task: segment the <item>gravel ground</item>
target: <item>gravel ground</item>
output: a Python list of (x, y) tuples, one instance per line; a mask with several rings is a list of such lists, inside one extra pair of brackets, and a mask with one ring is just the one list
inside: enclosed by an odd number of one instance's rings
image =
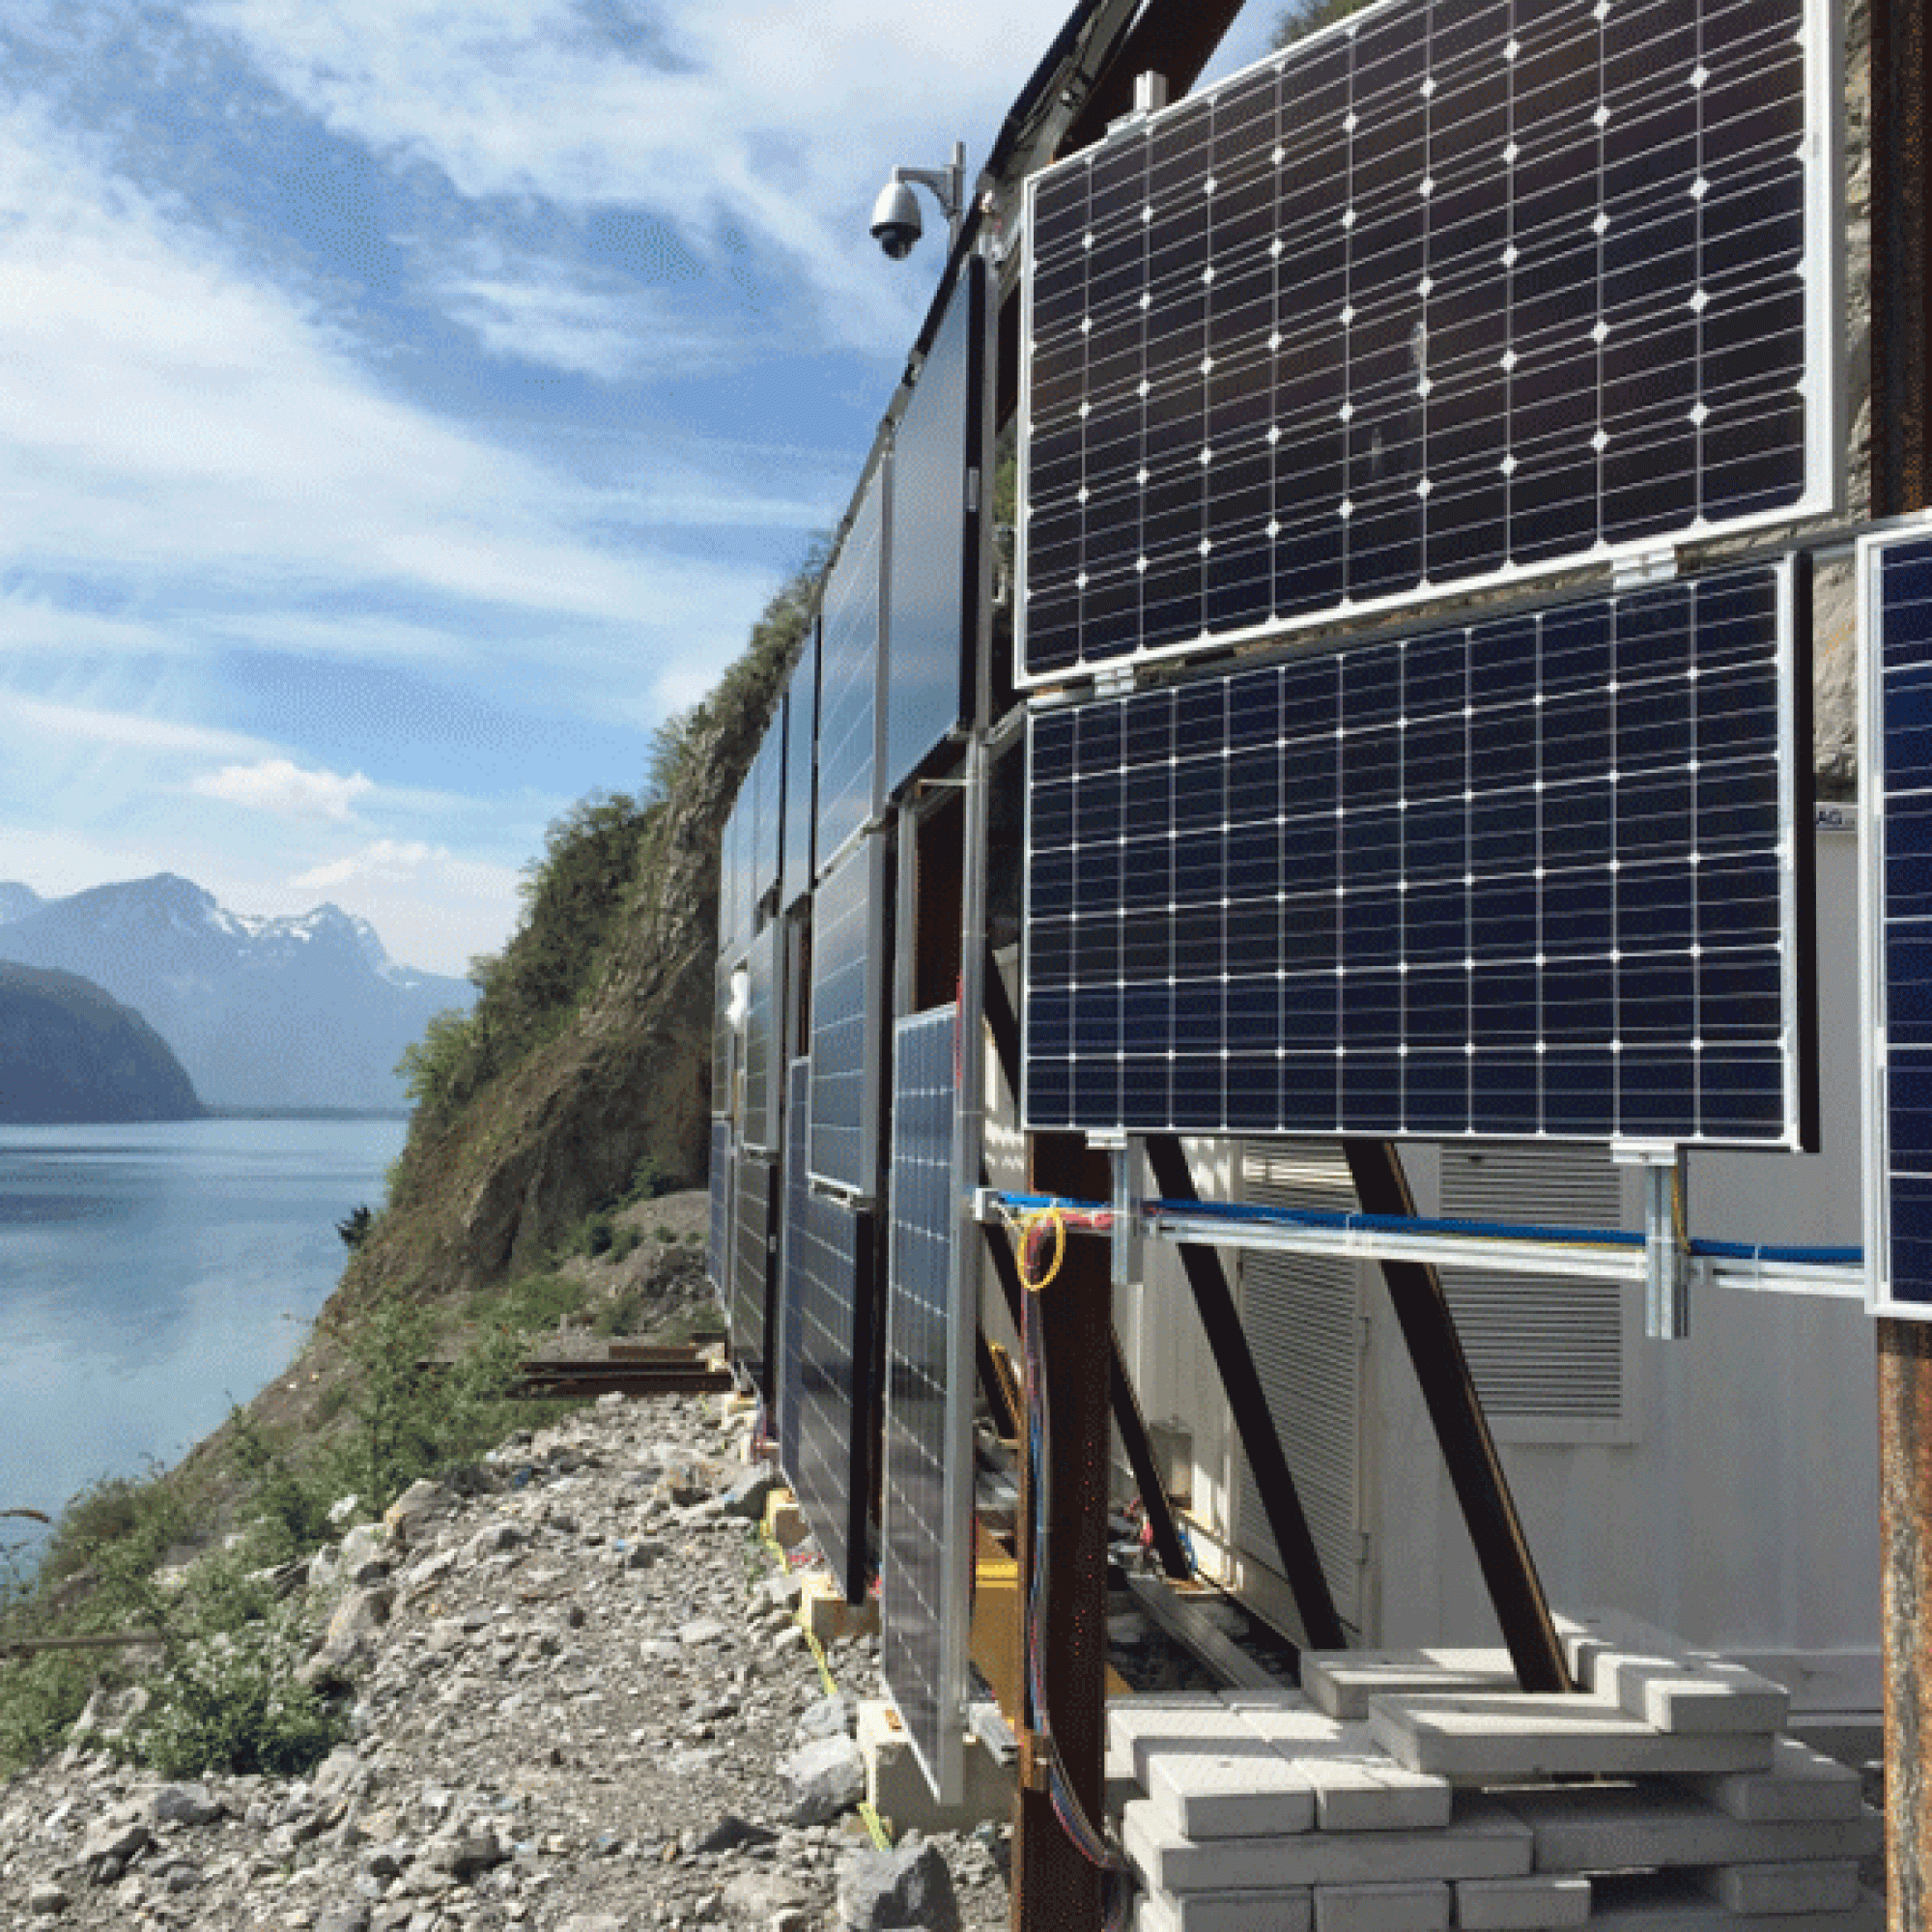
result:
[(469, 1482), (412, 1490), (381, 1524), (360, 1524), (310, 1563), (304, 1597), (317, 1646), (304, 1670), (349, 1697), (353, 1737), (305, 1780), (228, 1776), (168, 1786), (113, 1761), (90, 1731), (126, 1719), (128, 1694), (98, 1699), (60, 1756), (0, 1787), (0, 1925), (226, 1932), (436, 1932), (515, 1926), (560, 1932), (722, 1925), (780, 1932), (913, 1924), (978, 1932), (1008, 1923), (1004, 1827), (907, 1843), (891, 1861), (874, 1851), (853, 1804), (855, 1698), (878, 1695), (875, 1639), (834, 1645), (827, 1660), (841, 1695), (828, 1699), (817, 1662), (788, 1606), (798, 1593), (742, 1515), (747, 1424), (721, 1416), (717, 1398), (610, 1399), (492, 1455)]

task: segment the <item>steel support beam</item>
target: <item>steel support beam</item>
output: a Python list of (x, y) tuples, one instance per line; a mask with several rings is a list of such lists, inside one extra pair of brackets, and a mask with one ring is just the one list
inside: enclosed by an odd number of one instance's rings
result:
[[(1932, 498), (1932, 422), (1928, 422), (1927, 391), (1932, 383), (1932, 168), (1926, 127), (1932, 69), (1928, 69), (1928, 0), (1871, 0), (1871, 513), (1878, 519), (1922, 510)], [(1920, 1323), (1882, 1319), (1876, 1322), (1881, 1552), (1881, 1659), (1884, 1679), (1888, 1919), (1890, 1932), (1932, 1932), (1932, 1330)]]
[[(1089, 1239), (1070, 1241), (1059, 1275), (1033, 1302), (1043, 1349), (1051, 1441), (1046, 1516), (1049, 1541), (1042, 1677), (1059, 1768), (1092, 1821), (1102, 1819), (1105, 1675), (1107, 1645), (1108, 1359), (1094, 1344), (1107, 1324), (1112, 1297), (1105, 1244)], [(1063, 1828), (1048, 1792), (1037, 1740), (1040, 1720), (1029, 1694), (1022, 1733), (1011, 1861), (1010, 1922), (1015, 1932), (1099, 1932), (1105, 1917), (1104, 1878)], [(1038, 1136), (1033, 1144), (1033, 1185), (1080, 1199), (1091, 1166), (1076, 1136)], [(1024, 1619), (1035, 1582), (1035, 1497), (1026, 1457), (1022, 1457), (1018, 1613)]]
[[(1228, 1400), (1231, 1414), (1259, 1490), (1301, 1627), (1294, 1634), (1303, 1647), (1322, 1650), (1347, 1648), (1347, 1641), (1223, 1266), (1213, 1247), (1182, 1244), (1179, 1251)], [(1159, 1195), (1173, 1201), (1198, 1198), (1179, 1136), (1149, 1135), (1145, 1145)]]
[[(1491, 1598), (1523, 1690), (1559, 1691), (1573, 1689), (1554, 1624), (1436, 1269), (1426, 1263), (1384, 1259), (1379, 1265)], [(1342, 1144), (1361, 1207), (1367, 1213), (1410, 1216), (1416, 1211), (1397, 1150), (1389, 1143), (1350, 1139)]]

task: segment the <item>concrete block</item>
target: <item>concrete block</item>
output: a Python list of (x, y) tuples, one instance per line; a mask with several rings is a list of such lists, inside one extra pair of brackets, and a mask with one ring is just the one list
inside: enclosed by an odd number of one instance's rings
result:
[(1317, 1887), (1314, 1892), (1314, 1932), (1447, 1932), (1452, 1903), (1449, 1885), (1433, 1881), (1412, 1882)]
[(881, 1699), (860, 1703), (856, 1738), (866, 1761), (867, 1799), (879, 1814), (892, 1822), (895, 1836), (915, 1829), (923, 1833), (965, 1831), (981, 1822), (1005, 1820), (1011, 1815), (1015, 1787), (1015, 1769), (1000, 1765), (977, 1735), (966, 1733), (964, 1799), (954, 1806), (937, 1804), (914, 1755), (911, 1743), (892, 1707)]
[(1196, 1839), (1276, 1836), (1306, 1832), (1315, 1824), (1316, 1793), (1307, 1778), (1293, 1765), (1279, 1756), (1188, 1750), (1152, 1754), (1148, 1761), (1146, 1788), (1157, 1813), (1184, 1835)]
[(1302, 1687), (1318, 1709), (1337, 1719), (1366, 1719), (1370, 1696), (1389, 1692), (1432, 1690), (1515, 1690), (1519, 1682), (1506, 1650), (1426, 1648), (1411, 1650), (1369, 1652), (1304, 1652), (1299, 1661)]
[(874, 1634), (879, 1631), (879, 1606), (874, 1601), (860, 1605), (849, 1605), (826, 1577), (811, 1577), (805, 1581), (796, 1614), (797, 1620), (822, 1644), (856, 1635)]
[(1590, 1932), (1884, 1932), (1884, 1904), (1870, 1892), (1861, 1891), (1849, 1911), (1780, 1914), (1735, 1914), (1703, 1892), (1694, 1881), (1680, 1872), (1606, 1876), (1594, 1881)]
[(1444, 1826), (1451, 1816), (1453, 1793), (1448, 1779), (1402, 1767), (1379, 1747), (1366, 1723), (1338, 1721), (1311, 1709), (1254, 1701), (1235, 1704), (1244, 1722), (1293, 1766), (1315, 1790), (1318, 1827), (1324, 1832), (1427, 1830)]
[(1308, 1833), (1251, 1839), (1193, 1840), (1176, 1831), (1157, 1814), (1151, 1801), (1135, 1801), (1122, 1813), (1122, 1839), (1127, 1856), (1150, 1888), (1174, 1893), (1522, 1875), (1530, 1870), (1533, 1841), (1528, 1829), (1498, 1807), (1479, 1804), (1439, 1831), (1414, 1833)]
[(1563, 1637), (1573, 1673), (1583, 1686), (1662, 1730), (1697, 1734), (1779, 1730), (1788, 1719), (1790, 1700), (1786, 1688), (1709, 1650), (1694, 1648), (1640, 1620), (1616, 1611), (1602, 1611), (1565, 1622)]
[(1313, 1932), (1312, 1893), (1307, 1888), (1179, 1894), (1143, 1894), (1134, 1922), (1138, 1932)]
[(1762, 1823), (1856, 1819), (1861, 1814), (1861, 1787), (1858, 1772), (1789, 1737), (1776, 1739), (1769, 1772), (1680, 1777), (1677, 1782), (1736, 1819)]
[(1551, 1932), (1587, 1923), (1591, 1908), (1591, 1884), (1587, 1878), (1538, 1873), (1528, 1877), (1458, 1881), (1455, 1889), (1455, 1922), (1466, 1932)]
[(1733, 1914), (1780, 1916), (1825, 1912), (1846, 1912), (1856, 1907), (1859, 1891), (1858, 1864), (1853, 1861), (1788, 1861), (1726, 1866), (1698, 1874), (1701, 1887)]
[(1231, 1709), (1209, 1694), (1185, 1700), (1135, 1696), (1110, 1702), (1107, 1709), (1107, 1747), (1128, 1757), (1134, 1777), (1148, 1787), (1151, 1767), (1155, 1758), (1190, 1753), (1217, 1756), (1243, 1756), (1279, 1761), (1279, 1754)]
[(1878, 1850), (1883, 1829), (1876, 1813), (1833, 1820), (1744, 1822), (1672, 1783), (1608, 1787), (1510, 1791), (1503, 1802), (1533, 1830), (1538, 1871), (1576, 1872), (1640, 1867), (1710, 1866), (1799, 1860), (1861, 1858)]
[(1370, 1729), (1379, 1744), (1406, 1767), (1463, 1781), (1532, 1779), (1566, 1774), (1619, 1776), (1652, 1773), (1759, 1771), (1771, 1766), (1772, 1738), (1756, 1733), (1693, 1736), (1667, 1734), (1597, 1696), (1529, 1693), (1479, 1695), (1444, 1693), (1378, 1696), (1371, 1700)]

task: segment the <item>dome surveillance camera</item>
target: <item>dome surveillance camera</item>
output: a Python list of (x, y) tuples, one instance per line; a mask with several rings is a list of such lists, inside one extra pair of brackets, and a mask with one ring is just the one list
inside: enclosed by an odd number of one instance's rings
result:
[(894, 181), (882, 189), (875, 203), (869, 230), (889, 258), (899, 261), (907, 256), (923, 233), (923, 223), (919, 206), (912, 187), (905, 183)]

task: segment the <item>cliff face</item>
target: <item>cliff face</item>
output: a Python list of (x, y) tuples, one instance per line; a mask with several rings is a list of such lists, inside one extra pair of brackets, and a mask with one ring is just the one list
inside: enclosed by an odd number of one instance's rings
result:
[(205, 1112), (186, 1074), (159, 1036), (135, 1011), (115, 1002), (100, 988), (76, 975), (0, 963), (0, 1122), (24, 1123), (137, 1122), (202, 1118)]

